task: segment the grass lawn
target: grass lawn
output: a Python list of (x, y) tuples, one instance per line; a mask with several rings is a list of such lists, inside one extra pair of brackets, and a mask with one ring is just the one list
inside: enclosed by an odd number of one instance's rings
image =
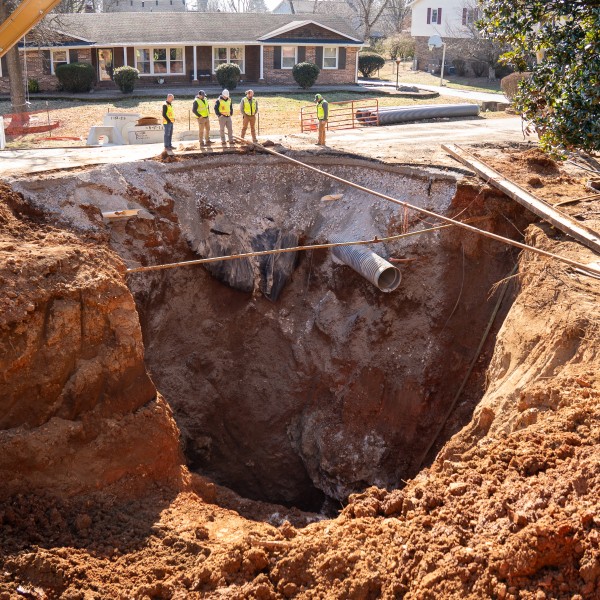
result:
[[(109, 102), (89, 102), (65, 99), (32, 101), (31, 110), (47, 110), (51, 120), (58, 119), (62, 125), (51, 133), (33, 134), (7, 140), (7, 148), (22, 148), (46, 146), (71, 146), (84, 144), (91, 126), (102, 124), (104, 114), (108, 112), (132, 112), (147, 116), (161, 117), (163, 100), (136, 98)], [(260, 111), (260, 135), (295, 133), (300, 131), (300, 110), (302, 106), (313, 105), (314, 93), (257, 95)], [(174, 103), (176, 121), (175, 125), (174, 140), (178, 139), (176, 134), (189, 129), (197, 131), (196, 122), (191, 113), (193, 98), (180, 98), (176, 96)], [(381, 106), (413, 106), (421, 104), (437, 104), (460, 103), (465, 101), (458, 98), (442, 97), (426, 100), (418, 100), (382, 95), (377, 97)], [(364, 99), (364, 95), (348, 92), (339, 92), (326, 95), (328, 102), (345, 102)], [(234, 117), (234, 134), (239, 134), (241, 127), (241, 117), (237, 108), (243, 94), (241, 92), (231, 94), (236, 110)], [(10, 101), (0, 101), (0, 114), (11, 113)], [(212, 109), (215, 98), (211, 98), (211, 129), (218, 132), (218, 125)], [(71, 140), (52, 140), (52, 137), (76, 138)], [(45, 112), (40, 115), (40, 121), (45, 122), (47, 116)]]
[[(456, 75), (450, 75), (444, 74), (444, 83), (450, 88), (492, 93), (501, 93), (500, 80), (489, 80), (485, 77), (476, 78), (460, 77)], [(424, 71), (410, 71), (411, 62), (405, 62), (400, 64), (399, 83), (404, 84), (426, 84), (440, 86), (440, 76), (431, 74)], [(396, 79), (396, 65), (394, 61), (387, 61), (384, 67), (377, 73), (373, 77), (395, 83)]]

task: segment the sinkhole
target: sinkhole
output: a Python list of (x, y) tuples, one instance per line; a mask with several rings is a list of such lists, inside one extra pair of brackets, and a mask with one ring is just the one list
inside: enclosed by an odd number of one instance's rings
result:
[[(515, 249), (456, 227), (448, 227), (369, 246), (379, 256), (393, 260), (400, 273), (385, 273), (384, 284), (396, 288), (386, 294), (325, 248), (133, 274), (127, 277), (142, 321), (146, 365), (157, 387), (173, 408), (189, 468), (252, 498), (321, 511), (324, 503), (339, 507), (350, 494), (371, 485), (393, 488), (417, 473), (450, 434), (463, 424), (483, 390), (485, 367), (493, 349), (493, 335), (478, 359), (472, 376), (452, 411), (455, 397), (475, 356), (496, 300), (491, 288), (508, 274), (516, 260)], [(263, 155), (231, 155), (164, 164), (152, 162), (104, 167), (64, 178), (59, 184), (74, 209), (91, 205), (102, 210), (139, 209), (136, 217), (110, 226), (110, 243), (130, 267), (345, 240), (378, 239), (437, 227), (443, 223), (277, 158)], [(294, 157), (341, 177), (440, 214), (476, 221), (477, 226), (512, 238), (526, 224), (521, 209), (502, 195), (449, 171), (394, 166), (351, 156), (300, 155)], [(510, 297), (503, 305), (492, 331), (496, 332), (510, 304)]]

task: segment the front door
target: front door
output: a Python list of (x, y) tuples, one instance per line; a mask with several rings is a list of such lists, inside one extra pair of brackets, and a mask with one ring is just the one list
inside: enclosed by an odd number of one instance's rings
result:
[(98, 49), (98, 77), (99, 81), (109, 81), (112, 79), (113, 71), (113, 53), (112, 49)]

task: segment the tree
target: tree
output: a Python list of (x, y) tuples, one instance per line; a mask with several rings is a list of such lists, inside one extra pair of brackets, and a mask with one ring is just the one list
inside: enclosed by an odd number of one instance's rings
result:
[(407, 23), (407, 19), (411, 12), (408, 0), (388, 0), (386, 9), (382, 15), (382, 19), (385, 23), (386, 31), (390, 33), (402, 33), (404, 30)]
[[(10, 87), (10, 95), (13, 113), (23, 113), (27, 110), (25, 86), (21, 61), (17, 43), (5, 55)], [(0, 0), (0, 22), (4, 23), (15, 8), (18, 3), (13, 0)], [(20, 121), (26, 121), (29, 119), (25, 117)], [(12, 119), (16, 123), (19, 119)]]
[(513, 0), (489, 0), (481, 3), (483, 17), (479, 23), (483, 33), (500, 43), (509, 45), (511, 49), (501, 59), (518, 70), (523, 70), (533, 54), (539, 58), (532, 68), (531, 77), (522, 83), (515, 99), (515, 107), (537, 130), (542, 148), (555, 154), (563, 154), (568, 150), (600, 151), (600, 0), (522, 0), (516, 4)]
[(369, 40), (371, 36), (371, 31), (373, 26), (380, 18), (387, 7), (390, 0), (346, 0), (347, 2), (356, 12), (360, 29), (363, 31), (364, 40)]

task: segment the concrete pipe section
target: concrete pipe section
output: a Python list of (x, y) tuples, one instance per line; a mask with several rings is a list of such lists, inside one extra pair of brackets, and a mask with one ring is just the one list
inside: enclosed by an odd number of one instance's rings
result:
[[(401, 281), (401, 275), (399, 270), (387, 261), (365, 246), (339, 246), (331, 249), (334, 256), (345, 264), (353, 269), (383, 292), (390, 292), (395, 290), (399, 285)], [(335, 235), (331, 237), (331, 243), (337, 243), (348, 241), (348, 238), (342, 235)]]
[[(379, 125), (387, 125), (436, 118), (464, 117), (475, 116), (479, 115), (479, 106), (476, 104), (450, 104), (448, 105), (434, 105), (410, 107), (384, 107), (379, 110)], [(368, 121), (368, 117), (372, 117), (375, 113), (364, 111), (357, 113), (358, 120), (363, 120), (366, 124)]]

